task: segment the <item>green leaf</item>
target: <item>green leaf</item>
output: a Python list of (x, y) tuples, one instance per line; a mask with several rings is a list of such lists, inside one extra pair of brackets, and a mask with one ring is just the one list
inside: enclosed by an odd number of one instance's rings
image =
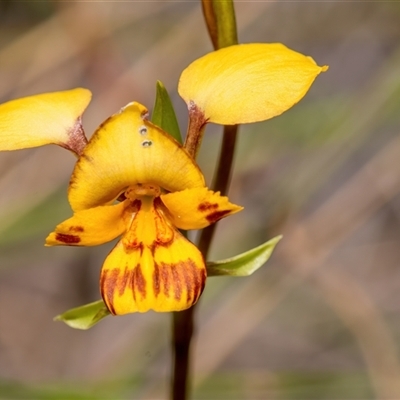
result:
[(101, 320), (111, 314), (110, 313), (102, 300), (101, 300), (81, 306), (71, 309), (59, 315), (54, 318), (55, 321), (62, 321), (71, 327), (76, 329), (87, 330), (93, 326)]
[(246, 276), (250, 275), (262, 266), (264, 265), (271, 255), (277, 243), (281, 240), (282, 236), (280, 235), (253, 249), (232, 258), (227, 259), (214, 262), (207, 262), (207, 272), (208, 276), (220, 276), (224, 275), (231, 276)]
[(182, 145), (182, 139), (179, 127), (173, 106), (168, 93), (166, 89), (163, 84), (159, 81), (157, 81), (156, 88), (156, 98), (152, 116), (151, 120), (154, 124), (158, 126), (168, 133), (173, 137)]

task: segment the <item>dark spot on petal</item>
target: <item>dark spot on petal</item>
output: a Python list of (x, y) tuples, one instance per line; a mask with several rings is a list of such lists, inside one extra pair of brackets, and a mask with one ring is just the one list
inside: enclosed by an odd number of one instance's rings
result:
[(84, 228), (81, 226), (71, 226), (69, 229), (70, 232), (84, 232)]
[(198, 209), (201, 213), (202, 212), (208, 211), (215, 210), (218, 208), (218, 204), (217, 203), (203, 202), (198, 205)]
[(147, 134), (147, 130), (146, 126), (143, 125), (139, 127), (139, 132), (142, 136), (143, 135)]
[(73, 235), (68, 234), (56, 233), (56, 240), (60, 242), (64, 243), (68, 245), (72, 245), (80, 243), (81, 240), (79, 236)]
[(144, 148), (152, 146), (153, 142), (150, 140), (145, 140), (143, 141), (142, 142), (142, 147), (146, 147)]
[(216, 211), (206, 216), (206, 218), (210, 223), (214, 223), (216, 222), (225, 216), (231, 213), (231, 210), (223, 210), (219, 211)]

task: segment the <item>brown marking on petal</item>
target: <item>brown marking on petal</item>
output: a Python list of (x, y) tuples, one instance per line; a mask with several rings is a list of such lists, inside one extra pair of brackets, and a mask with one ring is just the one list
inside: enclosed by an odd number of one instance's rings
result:
[(155, 240), (151, 245), (147, 246), (151, 252), (151, 253), (154, 259), (155, 255), (155, 252), (159, 247), (163, 247), (167, 248), (171, 246), (172, 242), (172, 241), (164, 243), (157, 240)]
[(125, 247), (126, 252), (137, 251), (141, 252), (140, 253), (141, 256), (142, 254), (144, 249), (144, 245), (143, 242), (140, 242), (137, 240), (131, 242), (123, 241), (124, 249)]
[(191, 306), (196, 302), (203, 291), (206, 279), (206, 272), (205, 268), (198, 268), (194, 261), (190, 258), (186, 260), (171, 264), (161, 263), (161, 265), (157, 265), (157, 283), (154, 289), (157, 296), (161, 290), (161, 286), (163, 286), (163, 292), (166, 297), (170, 297), (173, 291), (174, 298), (179, 301), (181, 298), (184, 291), (186, 290), (186, 298), (187, 304)]
[(153, 243), (148, 246), (153, 256), (153, 258), (158, 247), (162, 247), (167, 248), (171, 246), (174, 242), (175, 237), (176, 233), (175, 228), (171, 227), (167, 220), (166, 216), (164, 214), (164, 206), (160, 198), (155, 198), (153, 202), (154, 208), (153, 210), (154, 214), (154, 219), (156, 230), (156, 238)]
[(231, 213), (231, 210), (223, 210), (219, 211), (216, 211), (206, 216), (206, 218), (210, 223), (214, 223), (216, 222), (225, 216)]
[(118, 280), (117, 284), (118, 292), (119, 296), (122, 296), (125, 291), (127, 284), (130, 279), (131, 271), (127, 269), (129, 268), (126, 266), (124, 271), (122, 275)]
[(170, 269), (170, 265), (168, 265), (164, 263), (162, 263), (160, 267), (161, 269), (161, 281), (163, 282), (164, 286), (164, 295), (167, 297), (169, 297), (170, 293), (171, 279), (170, 280), (171, 273), (170, 275), (171, 270)]
[(138, 264), (134, 269), (132, 272), (132, 278), (131, 280), (133, 292), (135, 294), (135, 292), (140, 292), (143, 298), (147, 297), (146, 296), (146, 281), (142, 272), (140, 264)]
[(185, 280), (187, 292), (187, 303), (195, 304), (202, 292), (204, 288), (206, 279), (206, 272), (205, 268), (198, 268), (193, 260), (189, 259), (185, 262), (185, 269), (184, 267), (185, 275)]
[(81, 226), (70, 226), (69, 229), (70, 232), (84, 232), (84, 228)]
[(136, 199), (131, 202), (132, 207), (134, 208), (136, 212), (140, 210), (141, 208), (142, 203), (141, 200), (137, 199)]
[(171, 272), (175, 299), (179, 301), (181, 299), (183, 287), (182, 289), (182, 283), (181, 278), (180, 276), (182, 272), (182, 268), (181, 266), (182, 262), (179, 262), (179, 263), (171, 265)]
[(156, 298), (159, 294), (161, 290), (160, 283), (160, 269), (158, 265), (159, 264), (154, 263), (153, 282), (153, 290)]
[(79, 236), (67, 234), (60, 233), (56, 233), (56, 235), (55, 239), (60, 242), (70, 245), (78, 244), (81, 240)]
[[(196, 280), (196, 284), (194, 304), (198, 299), (202, 293), (204, 289), (206, 281), (207, 275), (206, 268), (201, 268), (203, 269), (196, 268), (197, 273)], [(195, 266), (194, 264), (193, 262), (193, 266)]]
[(164, 228), (163, 232), (160, 228), (161, 224), (157, 224), (157, 218), (156, 221), (156, 226), (157, 236), (155, 240), (149, 245), (148, 246), (152, 254), (153, 258), (154, 258), (157, 248), (162, 247), (167, 248), (171, 246), (174, 242), (175, 234), (174, 229), (170, 227), (166, 224), (164, 224)]
[(156, 296), (161, 292), (161, 288), (163, 288), (163, 294), (167, 297), (169, 297), (170, 293), (171, 280), (170, 276), (171, 268), (169, 264), (161, 263), (160, 265), (155, 263), (155, 271), (157, 271), (157, 282), (155, 288), (155, 292)]
[(114, 304), (114, 295), (117, 290), (119, 297), (123, 295), (127, 287), (131, 289), (134, 301), (136, 301), (136, 295), (140, 293), (143, 299), (146, 297), (146, 282), (139, 263), (132, 271), (127, 265), (123, 271), (119, 268), (114, 268), (110, 270), (103, 270), (101, 274), (100, 283), (100, 288), (103, 299), (107, 307), (112, 314), (116, 315)]
[[(170, 293), (171, 281), (172, 281), (170, 271), (171, 273), (171, 265), (163, 262), (160, 265), (156, 263), (155, 264), (155, 272), (157, 275), (157, 281), (154, 287), (154, 282), (153, 284), (154, 292), (157, 297), (160, 292), (161, 292), (161, 286), (163, 289), (163, 293), (166, 297), (170, 297)], [(153, 273), (153, 277), (155, 276)]]
[[(144, 243), (136, 235), (136, 231), (137, 221), (135, 216), (128, 231), (124, 236), (122, 240), (122, 243), (126, 252), (139, 251), (142, 256), (144, 248)], [(137, 199), (129, 203), (129, 205), (126, 209), (127, 212), (132, 213), (136, 212), (140, 210), (142, 202)]]
[[(187, 290), (186, 289), (187, 294), (186, 296), (186, 300), (188, 304), (192, 302), (193, 298), (192, 297), (192, 291), (187, 289), (190, 287), (193, 280), (193, 271), (189, 268), (182, 268), (182, 273), (183, 277), (184, 285)], [(186, 263), (190, 263), (192, 259), (188, 259), (186, 262)], [(189, 266), (192, 267), (192, 265)]]
[(118, 277), (120, 272), (118, 268), (115, 268), (111, 270), (103, 270), (101, 274), (100, 284), (100, 288), (103, 299), (107, 307), (112, 314), (116, 315), (114, 304), (114, 293), (117, 286)]
[(165, 207), (159, 197), (156, 197), (153, 201), (154, 210), (155, 218), (155, 224), (156, 228), (157, 236), (155, 243), (167, 247), (172, 244), (175, 237), (175, 233), (173, 228), (169, 224), (166, 219), (164, 212)]
[(198, 210), (201, 212), (210, 211), (218, 209), (218, 204), (216, 203), (212, 203), (205, 201), (207, 202), (200, 203), (198, 206)]

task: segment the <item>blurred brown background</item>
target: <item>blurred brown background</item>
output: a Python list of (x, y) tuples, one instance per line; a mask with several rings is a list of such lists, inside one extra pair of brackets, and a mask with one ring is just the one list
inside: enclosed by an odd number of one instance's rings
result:
[[(271, 121), (241, 127), (235, 170), (230, 193), (231, 200), (246, 207), (243, 212), (220, 223), (210, 259), (233, 256), (282, 233), (284, 237), (269, 263), (250, 278), (209, 278), (198, 313), (194, 389), (194, 399), (400, 399), (400, 113), (400, 2), (266, 2), (240, 1), (236, 5), (240, 42), (282, 42), (293, 49), (313, 56), (320, 65), (329, 64), (330, 70), (318, 78), (306, 98), (291, 110)], [(92, 248), (43, 248), (44, 238), (60, 221), (72, 215), (65, 196), (74, 158), (60, 147), (48, 147), (0, 154), (0, 399), (158, 399), (167, 398), (170, 361), (170, 315), (151, 313), (106, 319), (89, 331), (76, 331), (51, 319), (68, 308), (99, 299), (98, 278), (103, 259), (113, 244)], [(211, 50), (198, 1), (114, 2), (28, 2), (0, 1), (0, 101), (42, 92), (85, 86), (93, 91), (93, 100), (82, 120), (89, 136), (103, 120), (133, 99), (153, 108), (156, 79), (162, 80), (172, 96), (183, 131), (187, 121), (185, 105), (175, 92), (180, 72), (193, 60)], [(220, 127), (209, 126), (199, 160), (210, 184), (221, 137)]]

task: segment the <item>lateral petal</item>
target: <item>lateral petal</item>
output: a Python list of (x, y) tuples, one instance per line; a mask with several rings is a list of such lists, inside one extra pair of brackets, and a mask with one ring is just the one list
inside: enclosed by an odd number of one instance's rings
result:
[(179, 83), (178, 92), (191, 109), (194, 105), (204, 112), (205, 118), (210, 122), (227, 125), (256, 122), (271, 118), (282, 113), (294, 105), (304, 96), (319, 73), (327, 70), (328, 66), (319, 67), (312, 58), (291, 50), (279, 43), (257, 43), (230, 46), (210, 53), (196, 60), (182, 72)]
[(0, 150), (12, 150), (35, 147), (50, 144), (56, 144), (74, 151), (76, 147), (82, 149), (87, 142), (81, 124), (80, 118), (90, 101), (91, 93), (88, 89), (77, 88), (72, 90), (40, 94), (10, 101), (0, 105)]
[(141, 208), (136, 214), (129, 230), (111, 252), (106, 259), (102, 269), (100, 287), (104, 301), (111, 313), (115, 315), (152, 310), (160, 312), (179, 311), (191, 307), (198, 299), (203, 289), (206, 278), (206, 272), (204, 260), (199, 250), (176, 230), (172, 228), (164, 218), (162, 212), (143, 203)]
[(105, 204), (113, 200), (127, 187), (139, 183), (151, 183), (159, 186), (169, 191), (176, 191), (188, 187), (199, 187), (204, 186), (204, 178), (198, 166), (178, 142), (159, 128), (144, 118), (148, 110), (143, 106), (135, 102), (129, 104), (118, 113), (112, 116), (101, 125), (92, 137), (75, 167), (71, 180), (69, 190), (69, 200), (73, 210), (79, 210), (94, 207)]
[(77, 212), (70, 218), (60, 224), (56, 227), (54, 232), (50, 233), (46, 239), (46, 246), (64, 245), (79, 246), (92, 246), (102, 244), (112, 240), (124, 233), (129, 225), (132, 215), (135, 211), (127, 200), (116, 205), (108, 206), (101, 206), (94, 208)]
[(225, 217), (241, 211), (243, 207), (230, 203), (228, 197), (220, 195), (220, 192), (214, 192), (206, 188), (195, 188), (193, 189), (187, 189), (183, 191), (166, 194), (160, 196), (163, 203), (167, 208), (170, 214), (170, 218), (172, 222), (177, 228), (186, 230), (195, 229), (201, 229)]

